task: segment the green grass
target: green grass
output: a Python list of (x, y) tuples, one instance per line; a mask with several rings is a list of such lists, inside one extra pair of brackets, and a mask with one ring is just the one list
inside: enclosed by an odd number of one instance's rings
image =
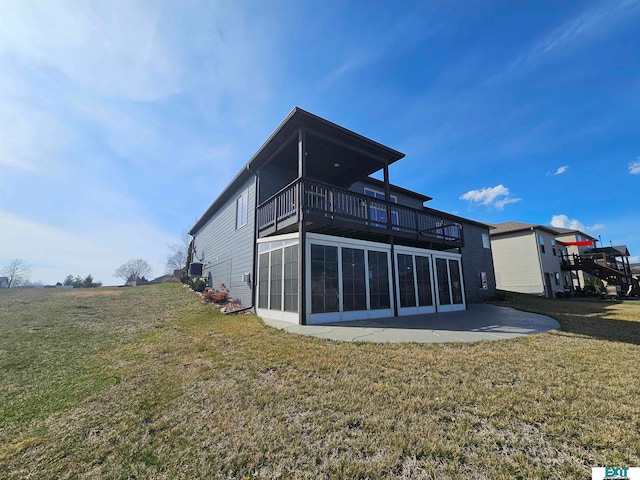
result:
[(0, 478), (413, 478), (589, 478), (591, 466), (640, 466), (640, 302), (568, 301), (511, 295), (505, 304), (550, 315), (561, 321), (562, 331), (505, 341), (438, 345), (341, 343), (291, 334), (267, 327), (253, 315), (223, 316), (177, 284), (125, 289), (71, 290), (0, 290)]

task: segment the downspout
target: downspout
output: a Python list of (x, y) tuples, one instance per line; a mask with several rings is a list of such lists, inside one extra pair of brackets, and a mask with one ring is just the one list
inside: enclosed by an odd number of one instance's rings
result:
[[(535, 247), (536, 249), (539, 262), (540, 269), (543, 289), (543, 293), (547, 294), (546, 289), (546, 284), (544, 270), (541, 257), (539, 240), (537, 232), (535, 231), (535, 227), (531, 227), (531, 229), (534, 234)], [(549, 297), (547, 298), (551, 298), (553, 297)]]
[[(468, 303), (467, 298), (468, 296), (466, 290), (467, 286), (467, 282), (465, 276), (464, 256), (463, 253), (464, 239), (463, 226), (460, 222), (461, 243), (462, 242), (461, 246), (457, 248), (458, 252), (460, 255), (460, 264), (461, 280), (463, 284), (463, 288), (461, 288), (461, 292), (462, 292), (465, 309), (466, 311), (468, 308)], [(470, 284), (468, 288), (471, 288)]]
[(253, 268), (252, 277), (250, 282), (251, 294), (251, 306), (244, 309), (242, 311), (253, 309), (256, 304), (256, 289), (257, 267), (257, 258), (258, 246), (257, 242), (258, 226), (257, 210), (259, 190), (259, 177), (257, 172), (252, 172), (248, 163), (246, 166), (247, 171), (255, 177), (255, 183), (254, 206), (253, 212), (254, 218), (254, 241), (253, 264)]

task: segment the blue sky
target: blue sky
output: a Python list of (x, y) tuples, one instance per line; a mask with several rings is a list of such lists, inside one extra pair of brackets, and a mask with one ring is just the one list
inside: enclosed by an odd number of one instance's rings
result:
[(516, 221), (577, 227), (612, 244), (627, 244), (638, 262), (640, 247), (640, 1), (529, 2), (526, 7), (499, 1), (377, 2), (341, 2), (55, 1), (0, 1), (0, 266), (15, 257), (33, 264), (32, 281), (55, 282), (69, 274), (92, 275), (106, 284), (116, 284), (115, 269), (130, 258), (144, 258), (152, 265), (154, 276), (163, 273), (169, 243), (176, 243), (293, 107), (300, 107), (405, 153), (406, 157), (391, 168), (391, 182), (433, 196), (432, 207), (486, 222)]

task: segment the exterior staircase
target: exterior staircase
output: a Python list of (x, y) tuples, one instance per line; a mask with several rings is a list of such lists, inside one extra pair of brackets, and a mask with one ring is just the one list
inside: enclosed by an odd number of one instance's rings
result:
[(608, 285), (620, 285), (622, 294), (628, 296), (636, 296), (640, 295), (640, 282), (629, 273), (621, 269), (613, 267), (611, 264), (604, 265), (606, 259), (599, 259), (595, 260), (593, 257), (584, 255), (574, 255), (562, 259), (561, 267), (563, 271), (576, 271), (580, 270), (595, 277), (607, 282)]

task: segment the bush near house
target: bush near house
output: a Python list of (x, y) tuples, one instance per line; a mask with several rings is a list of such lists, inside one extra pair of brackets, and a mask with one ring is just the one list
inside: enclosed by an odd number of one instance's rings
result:
[(228, 289), (224, 283), (220, 286), (220, 290), (209, 288), (204, 291), (203, 295), (203, 299), (205, 302), (218, 304), (221, 305), (226, 304), (230, 298)]

